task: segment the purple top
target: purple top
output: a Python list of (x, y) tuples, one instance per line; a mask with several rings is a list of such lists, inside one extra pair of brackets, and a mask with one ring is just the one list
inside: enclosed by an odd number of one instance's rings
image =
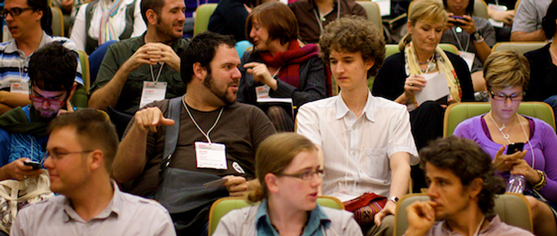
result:
[[(529, 142), (533, 150), (533, 152), (527, 142), (524, 146), (525, 149), (529, 149), (524, 159), (526, 160), (528, 164), (532, 165), (532, 153), (534, 153), (535, 159), (535, 164), (534, 169), (538, 169), (544, 171), (547, 177), (547, 185), (539, 191), (544, 197), (554, 203), (557, 203), (557, 137), (552, 127), (540, 119), (523, 116), (534, 121), (535, 128), (532, 136)], [(453, 135), (473, 140), (481, 146), (493, 158), (502, 145), (494, 142), (487, 137), (482, 128), (482, 115), (465, 120), (456, 127)], [(505, 172), (501, 175), (508, 180), (509, 172)]]

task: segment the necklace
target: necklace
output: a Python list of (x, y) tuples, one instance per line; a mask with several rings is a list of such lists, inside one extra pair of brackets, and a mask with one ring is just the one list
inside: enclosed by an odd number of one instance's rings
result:
[[(422, 73), (426, 73), (431, 72), (436, 70), (437, 66), (436, 64), (435, 53), (432, 56), (424, 62), (418, 62), (419, 66), (427, 64), (427, 68), (425, 69), (423, 69), (419, 68)], [(416, 56), (416, 62), (417, 60), (417, 54)]]
[(555, 59), (557, 62), (557, 58), (553, 52), (552, 51), (550, 46), (549, 51), (550, 53), (554, 60)]
[(207, 133), (204, 132), (197, 123), (196, 121), (190, 112), (185, 102), (185, 95), (183, 99), (182, 98), (182, 103), (186, 110), (190, 118), (199, 131), (205, 136), (209, 143), (210, 144), (212, 143), (210, 137), (209, 138), (210, 133), (215, 127), (219, 121), (223, 112), (224, 107), (222, 107), (217, 118), (215, 122), (212, 126), (208, 131)]
[(492, 111), (490, 111), (490, 117), (493, 123), (495, 124), (499, 131), (502, 135), (505, 140), (510, 144), (512, 143), (509, 138), (511, 136), (508, 134), (503, 132), (503, 129), (507, 127), (506, 126), (504, 123), (500, 128), (493, 118)]

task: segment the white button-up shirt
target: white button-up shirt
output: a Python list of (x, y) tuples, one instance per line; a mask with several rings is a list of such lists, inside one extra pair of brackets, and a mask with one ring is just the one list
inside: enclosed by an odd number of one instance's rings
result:
[(324, 154), (324, 160), (325, 176), (323, 182), (323, 195), (336, 195), (343, 193), (352, 196), (358, 196), (366, 192), (371, 192), (388, 197), (391, 183), (390, 157), (395, 153), (400, 152), (409, 153), (411, 157), (410, 161), (412, 165), (419, 162), (418, 155), (412, 135), (408, 111), (405, 106), (396, 103), (379, 97), (374, 97), (368, 91), (368, 99), (361, 115), (357, 118), (353, 112), (349, 110), (340, 95), (306, 104), (301, 107), (297, 115), (297, 133), (303, 135), (315, 143), (321, 146)]

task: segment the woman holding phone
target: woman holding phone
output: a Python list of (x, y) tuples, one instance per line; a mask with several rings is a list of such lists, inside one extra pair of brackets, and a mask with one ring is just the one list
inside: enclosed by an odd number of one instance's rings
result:
[[(528, 184), (524, 192), (532, 209), (535, 235), (553, 235), (557, 231), (555, 213), (557, 198), (557, 137), (552, 127), (543, 121), (536, 118), (519, 115), (517, 111), (529, 82), (530, 72), (528, 60), (522, 55), (512, 51), (493, 52), (485, 62), (484, 70), (486, 89), (490, 97), (491, 112), (468, 119), (460, 123), (454, 131), (454, 135), (473, 140), (479, 144), (483, 149), (493, 157), (493, 163), (504, 178), (509, 179), (510, 175), (523, 175)], [(520, 149), (522, 143), (524, 150)], [(509, 150), (516, 148), (520, 150)]]

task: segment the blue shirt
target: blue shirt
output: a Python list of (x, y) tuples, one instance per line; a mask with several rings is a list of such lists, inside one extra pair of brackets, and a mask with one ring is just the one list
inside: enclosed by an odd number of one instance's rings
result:
[[(309, 220), (303, 232), (302, 236), (322, 236), (324, 231), (328, 228), (331, 223), (330, 219), (321, 208), (319, 205), (310, 212)], [(258, 236), (279, 236), (279, 234), (274, 228), (271, 224), (270, 219), (268, 213), (267, 201), (265, 198), (262, 202), (258, 210), (255, 218), (256, 220), (256, 230)]]

